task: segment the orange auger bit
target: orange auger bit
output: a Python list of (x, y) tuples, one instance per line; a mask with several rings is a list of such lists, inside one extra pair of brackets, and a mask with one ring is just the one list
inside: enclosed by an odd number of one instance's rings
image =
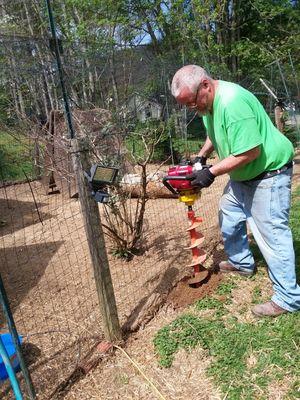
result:
[(202, 218), (196, 217), (191, 205), (188, 205), (188, 218), (190, 221), (190, 227), (186, 230), (190, 233), (191, 245), (187, 248), (192, 250), (192, 262), (187, 267), (193, 267), (194, 271), (194, 277), (188, 281), (189, 285), (194, 287), (198, 287), (208, 276), (208, 272), (203, 265), (204, 261), (205, 261), (207, 256), (205, 251), (200, 247), (204, 241), (204, 236), (200, 233), (196, 231), (196, 228), (200, 226), (201, 222), (203, 221)]
[(199, 217), (196, 217), (192, 207), (197, 198), (200, 197), (200, 192), (191, 185), (191, 181), (185, 176), (192, 173), (193, 168), (190, 164), (186, 164), (170, 168), (167, 176), (163, 178), (164, 185), (173, 193), (179, 195), (179, 201), (184, 202), (188, 207), (188, 217), (190, 224), (189, 228), (187, 230), (190, 234), (191, 242), (190, 246), (186, 248), (192, 250), (192, 261), (188, 266), (189, 268), (193, 267), (194, 275), (187, 283), (192, 287), (199, 287), (204, 280), (208, 277), (209, 273), (207, 269), (203, 265), (204, 262), (207, 256), (205, 251), (200, 247), (204, 241), (204, 236), (195, 230), (201, 225), (203, 220)]

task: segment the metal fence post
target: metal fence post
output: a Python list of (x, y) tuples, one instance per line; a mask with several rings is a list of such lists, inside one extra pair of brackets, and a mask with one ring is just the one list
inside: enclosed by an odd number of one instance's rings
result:
[(95, 280), (99, 302), (100, 310), (102, 315), (105, 338), (110, 341), (121, 340), (121, 330), (119, 322), (114, 292), (112, 282), (102, 226), (99, 212), (98, 203), (92, 197), (89, 189), (87, 180), (84, 176), (84, 170), (88, 171), (90, 167), (88, 158), (89, 150), (88, 146), (83, 140), (73, 139), (71, 141), (73, 168), (75, 172), (79, 195), (87, 238), (93, 266)]
[(1, 357), (6, 369), (16, 400), (22, 400), (23, 398), (18, 381), (17, 377), (11, 362), (8, 354), (0, 336), (0, 353)]
[(27, 389), (29, 397), (32, 400), (36, 399), (36, 393), (32, 381), (30, 373), (27, 367), (22, 353), (17, 331), (13, 316), (10, 307), (8, 299), (2, 278), (0, 273), (0, 301), (7, 324), (9, 328), (16, 351), (20, 364), (21, 369), (23, 374)]

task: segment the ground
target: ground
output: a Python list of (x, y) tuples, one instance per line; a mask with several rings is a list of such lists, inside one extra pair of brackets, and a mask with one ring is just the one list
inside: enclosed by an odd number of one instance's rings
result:
[[(23, 335), (26, 359), (31, 369), (34, 383), (42, 398), (47, 398), (59, 388), (63, 387), (91, 348), (103, 338), (101, 316), (81, 211), (79, 199), (70, 199), (66, 193), (47, 195), (38, 181), (0, 187), (0, 209), (1, 221), (0, 242), (1, 272), (19, 333)], [(120, 321), (126, 330), (134, 330), (148, 322), (163, 303), (172, 287), (184, 276), (192, 273), (192, 269), (187, 267), (191, 257), (190, 251), (185, 249), (189, 241), (189, 236), (186, 230), (188, 223), (185, 206), (176, 199), (154, 199), (148, 201), (145, 219), (142, 252), (129, 262), (115, 257), (112, 253), (111, 242), (106, 238), (111, 272)], [(209, 189), (195, 205), (196, 213), (204, 218), (201, 230), (205, 236), (208, 255), (206, 266), (212, 265), (217, 254), (216, 247), (220, 239), (217, 229), (217, 218), (218, 198), (227, 179), (219, 178), (213, 189)], [(2, 317), (0, 322), (2, 332), (7, 330)], [(10, 395), (5, 385), (0, 396)], [(131, 208), (135, 208), (136, 200), (132, 200)], [(213, 280), (205, 285), (208, 289)], [(103, 209), (100, 205), (100, 210), (103, 218)]]
[[(180, 399), (222, 399), (220, 391), (206, 375), (205, 370), (211, 359), (203, 349), (197, 348), (190, 353), (182, 351), (178, 353), (172, 368), (163, 370), (158, 365), (152, 342), (154, 334), (164, 325), (176, 318), (191, 301), (213, 292), (222, 278), (219, 274), (212, 273), (209, 280), (198, 289), (190, 289), (182, 282), (171, 290), (183, 277), (191, 273), (186, 267), (190, 259), (190, 252), (184, 249), (188, 242), (185, 206), (174, 199), (158, 199), (149, 201), (146, 215), (144, 252), (129, 262), (118, 260), (109, 252), (110, 266), (121, 323), (131, 322), (130, 326), (141, 327), (137, 332), (129, 334), (125, 343), (104, 358), (96, 368), (80, 380), (72, 374), (88, 350), (103, 338), (99, 309), (87, 244), (78, 201), (60, 195), (44, 196), (38, 182), (1, 188), (0, 208), (1, 218), (1, 258), (4, 262), (1, 271), (10, 299), (18, 329), (24, 336), (27, 359), (31, 367), (33, 378), (42, 399), (50, 396), (69, 399), (153, 399), (157, 398)], [(215, 184), (204, 192), (195, 209), (204, 219), (201, 229), (206, 238), (204, 247), (208, 254), (206, 264), (209, 268), (217, 264), (224, 256), (217, 225), (218, 200), (227, 178), (218, 178)], [(233, 296), (232, 313), (239, 316), (239, 307), (249, 307), (249, 312), (243, 316), (252, 321), (247, 293), (251, 292), (251, 287), (242, 285)], [(294, 182), (299, 182), (300, 170), (298, 162), (295, 166)], [(0, 392), (1, 398), (11, 398), (5, 386)], [(149, 315), (139, 313), (145, 304), (150, 305)], [(270, 290), (270, 285), (265, 277), (266, 291)], [(137, 369), (135, 362), (139, 365), (145, 376)], [(61, 393), (56, 391), (57, 387), (62, 388)], [(156, 390), (147, 379), (155, 385)]]
[[(75, 385), (65, 398), (69, 400), (82, 399), (128, 399), (132, 400), (145, 399), (170, 399), (178, 400), (182, 399), (214, 400), (227, 398), (207, 375), (206, 370), (211, 361), (211, 357), (200, 346), (190, 352), (182, 350), (177, 354), (175, 361), (170, 369), (166, 369), (159, 367), (153, 344), (153, 339), (158, 330), (173, 320), (183, 312), (189, 311), (187, 307), (175, 308), (172, 291), (165, 305), (145, 328), (132, 335), (122, 349), (115, 349), (114, 353), (105, 360), (91, 373)], [(255, 290), (258, 281), (238, 278), (238, 288), (233, 290), (232, 302), (228, 307), (231, 313), (240, 321), (258, 324), (257, 319), (251, 314), (251, 295)], [(268, 400), (281, 400), (287, 397), (288, 386), (278, 382), (271, 382), (268, 387)], [(271, 285), (265, 272), (259, 279), (263, 297), (267, 299), (272, 294)], [(293, 185), (297, 186), (300, 182), (300, 166), (298, 158), (294, 167), (294, 174)], [(203, 294), (209, 294), (216, 283), (212, 275), (212, 286), (205, 287)], [(158, 392), (149, 384), (148, 379), (154, 384)], [(256, 361), (249, 359), (249, 363)]]

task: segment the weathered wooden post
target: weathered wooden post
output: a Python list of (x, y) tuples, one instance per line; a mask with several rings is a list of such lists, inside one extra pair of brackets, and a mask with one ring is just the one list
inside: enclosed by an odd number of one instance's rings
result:
[(92, 261), (101, 314), (102, 315), (105, 338), (110, 341), (121, 340), (121, 332), (109, 266), (100, 216), (98, 204), (91, 196), (87, 181), (84, 175), (84, 170), (89, 170), (89, 159), (88, 161), (89, 147), (85, 143), (75, 138), (75, 133), (72, 121), (72, 116), (64, 81), (64, 75), (60, 57), (59, 46), (56, 33), (56, 29), (50, 0), (45, 0), (49, 17), (49, 23), (52, 35), (57, 65), (64, 103), (65, 109), (65, 114), (71, 140), (72, 157), (72, 161), (77, 183), (79, 195), (87, 238)]
[(275, 118), (275, 122), (278, 130), (283, 133), (284, 129), (284, 120), (283, 116), (284, 112), (283, 104), (281, 101), (277, 101), (275, 105), (274, 114)]
[(105, 338), (110, 341), (121, 340), (121, 330), (119, 322), (109, 265), (101, 221), (98, 204), (92, 197), (87, 180), (84, 175), (84, 171), (89, 171), (90, 167), (88, 158), (89, 150), (87, 142), (82, 139), (71, 139), (72, 156), (72, 160), (78, 188), (79, 195), (87, 238), (93, 266), (95, 280), (98, 296), (100, 309), (103, 321), (103, 326)]

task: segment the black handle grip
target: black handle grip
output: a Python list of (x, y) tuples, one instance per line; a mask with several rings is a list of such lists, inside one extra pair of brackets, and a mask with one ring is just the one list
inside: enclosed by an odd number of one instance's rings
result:
[(167, 176), (163, 178), (162, 182), (167, 189), (171, 191), (171, 193), (176, 194), (178, 194), (174, 188), (169, 184), (168, 179), (165, 179), (169, 177)]
[(163, 182), (165, 180), (191, 180), (195, 179), (193, 177), (181, 176), (167, 176), (163, 178)]
[(165, 187), (169, 190), (174, 194), (179, 194), (170, 184), (168, 181), (173, 180), (177, 180), (177, 181), (181, 180), (181, 181), (185, 180), (185, 181), (194, 179), (192, 178), (188, 178), (185, 176), (165, 176), (162, 181)]

